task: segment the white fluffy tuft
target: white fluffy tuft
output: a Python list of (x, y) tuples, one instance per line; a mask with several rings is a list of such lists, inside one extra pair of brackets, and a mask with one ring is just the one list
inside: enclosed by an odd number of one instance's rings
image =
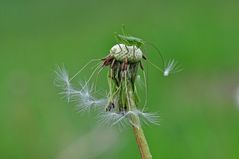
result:
[(100, 99), (96, 98), (93, 94), (94, 93), (93, 91), (93, 87), (89, 87), (89, 86), (85, 84), (86, 85), (82, 85), (81, 90), (80, 92), (75, 95), (74, 96), (74, 100), (75, 98), (78, 103), (77, 107), (78, 111), (88, 111), (92, 109), (92, 108), (96, 108), (98, 106), (105, 106), (107, 102), (107, 99), (105, 98)]
[(63, 91), (59, 93), (62, 94), (64, 94), (68, 101), (69, 103), (71, 95), (74, 91), (73, 87), (71, 85), (69, 76), (65, 68), (63, 67), (58, 66), (55, 72), (56, 74), (56, 78), (55, 82), (56, 86), (60, 88)]
[[(143, 123), (147, 125), (152, 124), (160, 125), (159, 124), (159, 116), (155, 113), (146, 113), (137, 109), (126, 112), (119, 112), (121, 113), (115, 112), (104, 112), (100, 114), (99, 115), (99, 119), (100, 123), (101, 123), (108, 126), (113, 126), (118, 125), (122, 127), (126, 126), (127, 125), (132, 125), (137, 128), (138, 128), (142, 125), (140, 124)], [(139, 118), (141, 122), (139, 123), (135, 123), (133, 120), (132, 122), (132, 117), (133, 115)]]
[(176, 73), (176, 72), (180, 72), (182, 69), (179, 67), (177, 62), (173, 59), (171, 60), (169, 60), (168, 63), (167, 62), (165, 69), (164, 67), (163, 75), (165, 76), (169, 76), (169, 74)]
[(104, 112), (106, 111), (102, 112), (98, 115), (98, 119), (99, 123), (108, 127), (109, 126), (111, 127), (115, 126), (119, 126), (117, 127), (122, 128), (129, 124), (127, 119), (125, 115), (125, 113), (121, 112), (122, 113), (114, 112)]
[(96, 98), (93, 94), (94, 93), (92, 87), (89, 87), (87, 83), (83, 84), (79, 90), (74, 88), (70, 82), (70, 79), (68, 74), (65, 68), (63, 66), (62, 68), (58, 66), (56, 71), (56, 86), (60, 88), (63, 91), (59, 94), (64, 94), (68, 101), (68, 102), (73, 101), (77, 102), (77, 108), (80, 112), (83, 111), (88, 111), (92, 108), (98, 106), (104, 106), (106, 103), (106, 99), (100, 99)]

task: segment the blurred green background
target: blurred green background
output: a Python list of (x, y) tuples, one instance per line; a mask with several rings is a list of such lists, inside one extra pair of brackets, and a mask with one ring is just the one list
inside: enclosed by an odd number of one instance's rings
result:
[[(148, 111), (159, 112), (161, 126), (144, 127), (144, 128), (154, 159), (239, 159), (239, 90), (236, 94), (239, 84), (239, 1), (205, 0), (199, 1), (135, 0), (129, 1), (99, 0), (79, 1), (69, 0), (0, 0), (0, 7), (0, 129), (0, 159), (7, 159), (124, 159), (135, 159), (140, 158), (133, 134), (130, 128), (122, 130), (114, 129), (106, 129), (98, 125), (95, 116), (96, 112), (81, 114), (75, 112), (74, 104), (69, 104), (61, 98), (53, 83), (55, 66), (65, 64), (70, 73), (74, 73), (92, 58), (104, 57), (115, 42), (113, 35), (115, 31), (120, 32), (121, 24), (125, 24), (129, 33), (154, 43), (160, 48), (165, 57), (171, 57), (180, 62), (184, 70), (179, 73), (166, 78), (161, 75), (158, 71), (149, 66), (148, 72), (149, 80), (149, 96)], [(160, 58), (151, 54), (155, 62), (160, 62)], [(86, 78), (83, 73), (82, 78)], [(107, 76), (102, 75), (102, 79)]]

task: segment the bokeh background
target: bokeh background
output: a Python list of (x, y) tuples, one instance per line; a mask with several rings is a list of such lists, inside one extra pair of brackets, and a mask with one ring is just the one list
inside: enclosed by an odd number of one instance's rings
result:
[[(182, 1), (172, 0), (134, 0), (130, 1), (100, 0), (79, 1), (69, 0), (0, 0), (0, 118), (0, 159), (7, 159), (123, 159), (135, 159), (140, 158), (131, 128), (120, 130), (116, 128), (107, 129), (97, 124), (96, 117), (97, 112), (87, 113), (75, 113), (74, 104), (69, 104), (58, 94), (59, 90), (53, 85), (55, 66), (64, 64), (72, 75), (75, 72), (91, 59), (105, 56), (115, 41), (112, 33), (120, 32), (121, 24), (125, 24), (129, 33), (154, 43), (159, 47), (165, 57), (174, 58), (181, 63), (184, 70), (181, 72), (166, 78), (159, 72), (148, 65), (148, 85), (149, 89), (148, 110), (160, 114), (160, 126), (143, 127), (145, 131), (154, 159), (239, 159), (239, 44), (239, 2), (232, 0), (223, 1), (219, 0)], [(150, 54), (154, 62), (160, 63), (160, 58), (154, 53)], [(106, 72), (102, 72), (102, 84), (106, 76)], [(87, 71), (80, 76), (87, 79)]]

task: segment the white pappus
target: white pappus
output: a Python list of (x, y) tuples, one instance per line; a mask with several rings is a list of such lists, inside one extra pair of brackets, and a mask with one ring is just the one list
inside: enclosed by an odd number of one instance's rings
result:
[(82, 111), (89, 111), (91, 108), (99, 106), (105, 106), (107, 100), (105, 98), (99, 99), (94, 95), (93, 86), (89, 86), (88, 83), (80, 84), (80, 89), (77, 89), (72, 86), (71, 81), (67, 72), (65, 68), (64, 67), (60, 67), (58, 66), (56, 72), (55, 70), (56, 76), (55, 85), (61, 89), (63, 91), (59, 94), (65, 94), (63, 95), (67, 98), (68, 102), (72, 101), (77, 103), (77, 110), (81, 112)]
[[(133, 125), (138, 128), (140, 127), (142, 123), (147, 124), (145, 125), (154, 124), (159, 125), (159, 115), (156, 113), (151, 113), (140, 111), (142, 110), (134, 109), (136, 110), (132, 110), (125, 112), (103, 112), (99, 114), (98, 119), (99, 117), (99, 122), (105, 125), (109, 126), (113, 126), (117, 125), (121, 127)], [(140, 119), (141, 123), (137, 123), (133, 122), (131, 118), (132, 116), (133, 115), (134, 115)]]
[(178, 63), (173, 59), (171, 60), (169, 60), (166, 65), (166, 66), (163, 71), (163, 75), (166, 76), (170, 75), (168, 74), (176, 73), (182, 71), (182, 67), (181, 69), (179, 65), (178, 67)]

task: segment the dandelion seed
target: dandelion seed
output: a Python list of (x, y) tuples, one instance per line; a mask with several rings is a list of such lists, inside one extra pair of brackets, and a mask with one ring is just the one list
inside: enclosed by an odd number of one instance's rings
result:
[(173, 59), (171, 60), (169, 60), (168, 63), (167, 63), (165, 68), (163, 72), (164, 76), (168, 76), (168, 75), (173, 73), (180, 72), (182, 69), (179, 67), (177, 62)]
[(117, 125), (120, 127), (126, 127), (124, 126), (128, 125), (127, 118), (124, 112), (101, 112), (98, 116), (98, 121), (102, 124), (108, 126), (112, 126), (110, 127)]
[(142, 121), (141, 123), (134, 123), (131, 118), (128, 118), (130, 123), (134, 125), (135, 127), (139, 128), (143, 121), (143, 124), (144, 122), (146, 125), (153, 124), (159, 125), (159, 116), (155, 113), (150, 113), (146, 112), (148, 113), (139, 110), (137, 109), (133, 110), (128, 112), (128, 116), (131, 115), (133, 115), (139, 118), (141, 122)]
[(57, 66), (57, 70), (55, 71), (56, 75), (56, 80), (55, 82), (56, 86), (61, 87), (65, 87), (63, 88), (67, 87), (70, 87), (69, 77), (68, 73), (67, 73), (65, 68), (63, 66), (62, 68), (59, 66)]
[(100, 99), (96, 98), (93, 94), (93, 90), (92, 88), (94, 87), (89, 87), (89, 86), (85, 84), (80, 88), (82, 88), (80, 92), (76, 94), (75, 93), (74, 98), (78, 103), (77, 107), (79, 112), (84, 111), (88, 111), (92, 109), (92, 108), (96, 108), (98, 106), (105, 106), (107, 101), (105, 98)]
[(59, 94), (64, 94), (68, 101), (69, 103), (71, 96), (71, 94), (74, 93), (75, 90), (73, 88), (70, 83), (69, 76), (65, 68), (64, 69), (64, 65), (63, 67), (58, 66), (56, 72), (55, 70), (56, 76), (55, 85), (61, 89), (62, 89), (62, 92)]
[(130, 124), (131, 125), (134, 127), (138, 129), (141, 127), (141, 123), (140, 122), (139, 117), (136, 111), (132, 110), (134, 111), (128, 111), (126, 115), (128, 119), (128, 121)]
[(58, 66), (56, 73), (57, 78), (56, 79), (56, 86), (57, 86), (62, 89), (62, 92), (59, 94), (64, 94), (66, 97), (68, 101), (68, 102), (73, 101), (77, 102), (77, 108), (80, 112), (83, 111), (87, 111), (91, 110), (91, 108), (99, 106), (104, 106), (106, 103), (106, 99), (100, 99), (96, 98), (93, 94), (93, 87), (89, 87), (89, 86), (87, 83), (83, 84), (81, 84), (81, 88), (79, 90), (74, 88), (71, 84), (70, 82), (70, 78), (65, 68), (63, 66), (62, 68)]
[(159, 125), (158, 118), (159, 120), (159, 116), (155, 113), (146, 113), (137, 109), (136, 109), (134, 110), (133, 110), (125, 112), (102, 112), (97, 116), (99, 116), (98, 118), (100, 123), (107, 126), (118, 126), (123, 127), (132, 125), (138, 128), (141, 126), (141, 123), (136, 123), (132, 120), (132, 116), (139, 118), (145, 125), (154, 124)]
[(138, 115), (139, 115), (141, 121), (142, 121), (146, 124), (148, 125), (151, 124), (159, 125), (159, 115), (157, 113), (153, 113), (145, 112), (138, 110), (136, 110)]

